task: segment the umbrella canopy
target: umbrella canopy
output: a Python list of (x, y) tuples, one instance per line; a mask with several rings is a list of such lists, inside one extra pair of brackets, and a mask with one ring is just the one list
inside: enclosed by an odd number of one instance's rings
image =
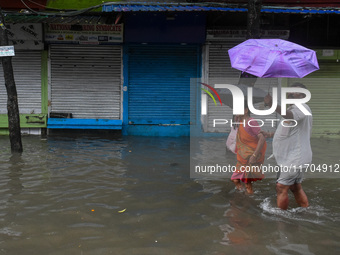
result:
[(297, 44), (287, 41), (279, 39), (250, 39), (228, 50), (229, 57), (233, 68), (252, 74), (258, 77), (276, 77), (297, 78), (301, 78), (314, 71), (319, 69), (315, 51), (306, 48)]

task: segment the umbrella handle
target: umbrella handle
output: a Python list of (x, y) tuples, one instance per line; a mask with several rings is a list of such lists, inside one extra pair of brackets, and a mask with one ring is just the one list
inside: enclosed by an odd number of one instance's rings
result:
[[(268, 87), (268, 94), (270, 95), (269, 91), (270, 87), (269, 85)], [(267, 105), (264, 101), (264, 106), (266, 107), (270, 105)]]
[[(268, 94), (266, 94), (271, 96), (270, 91), (270, 85), (268, 88)], [(270, 107), (270, 105), (269, 105), (265, 102), (264, 101), (264, 106), (267, 107), (267, 106)]]

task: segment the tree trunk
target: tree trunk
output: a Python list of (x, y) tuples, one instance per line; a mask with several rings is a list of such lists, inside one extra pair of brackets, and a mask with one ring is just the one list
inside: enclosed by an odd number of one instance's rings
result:
[[(261, 34), (260, 23), (261, 10), (262, 4), (262, 0), (248, 0), (248, 5), (247, 24), (247, 28), (246, 39), (256, 39), (260, 38)], [(240, 79), (239, 83), (246, 84), (248, 84), (248, 86), (254, 86), (255, 83), (257, 78), (256, 76), (246, 73), (247, 72), (242, 72), (240, 76)]]
[(260, 18), (261, 14), (262, 0), (248, 0), (248, 6), (247, 25), (247, 30), (246, 39), (252, 39), (250, 38), (256, 39), (260, 38), (261, 34), (260, 25)]
[[(8, 99), (7, 101), (8, 121), (9, 136), (10, 140), (11, 148), (12, 153), (20, 153), (23, 151), (21, 137), (20, 120), (19, 113), (18, 100), (16, 86), (14, 78), (12, 62), (10, 57), (1, 57), (4, 75), (5, 84), (7, 92)], [(3, 14), (0, 8), (0, 16), (1, 20), (0, 31), (0, 46), (8, 46), (8, 38), (7, 31), (5, 26)]]

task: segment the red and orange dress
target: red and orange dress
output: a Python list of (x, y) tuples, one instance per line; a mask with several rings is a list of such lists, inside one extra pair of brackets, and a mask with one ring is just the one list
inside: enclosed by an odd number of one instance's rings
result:
[(246, 183), (255, 182), (253, 181), (262, 180), (264, 177), (261, 168), (265, 158), (265, 154), (267, 145), (265, 142), (259, 154), (256, 158), (256, 163), (251, 165), (249, 164), (249, 160), (256, 150), (257, 146), (259, 140), (257, 136), (261, 130), (256, 123), (256, 121), (251, 121), (251, 126), (248, 125), (249, 120), (253, 120), (250, 117), (247, 123), (246, 121), (246, 126), (239, 125), (236, 143), (237, 163), (235, 172), (231, 175), (231, 180), (238, 179)]

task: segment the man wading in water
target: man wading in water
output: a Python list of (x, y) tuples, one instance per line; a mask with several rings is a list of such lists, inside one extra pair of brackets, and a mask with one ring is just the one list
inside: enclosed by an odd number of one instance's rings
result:
[[(286, 115), (282, 116), (285, 119), (295, 120), (298, 124), (289, 121), (285, 121), (285, 126), (279, 125), (275, 133), (270, 133), (261, 131), (265, 137), (273, 137), (273, 153), (277, 163), (282, 168), (278, 174), (276, 185), (277, 197), (277, 206), (285, 211), (288, 207), (289, 202), (288, 195), (288, 189), (293, 192), (296, 202), (302, 207), (309, 207), (308, 199), (302, 187), (303, 174), (306, 169), (305, 164), (310, 164), (312, 160), (312, 151), (310, 141), (312, 126), (312, 115), (305, 115), (296, 105), (292, 105), (286, 110)], [(288, 93), (288, 98), (295, 99), (300, 99), (305, 97), (304, 93)], [(272, 103), (272, 97), (268, 94), (264, 99), (265, 104), (271, 107)], [(301, 83), (295, 83), (291, 87), (307, 88)], [(277, 106), (276, 111), (277, 113), (281, 114), (281, 106)], [(309, 106), (303, 103), (302, 105), (311, 113)]]

